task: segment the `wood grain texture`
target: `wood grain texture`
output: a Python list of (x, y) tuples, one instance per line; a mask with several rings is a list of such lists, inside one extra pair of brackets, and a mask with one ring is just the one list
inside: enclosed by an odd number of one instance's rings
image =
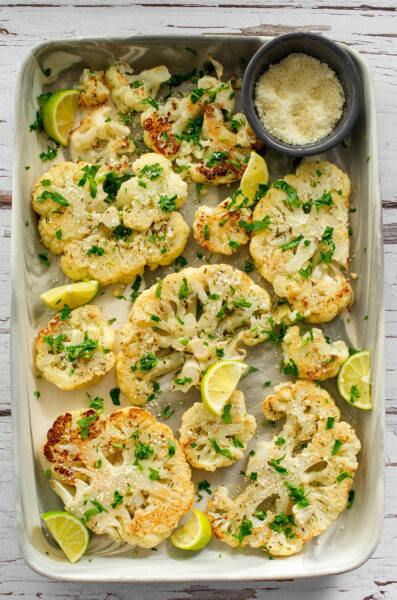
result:
[[(48, 599), (120, 600), (143, 597), (149, 600), (245, 600), (268, 598), (306, 600), (393, 600), (397, 598), (397, 342), (397, 178), (397, 122), (396, 115), (397, 75), (395, 67), (397, 52), (397, 0), (272, 0), (223, 0), (217, 1), (146, 0), (140, 2), (128, 0), (77, 0), (45, 1), (31, 0), (15, 2), (0, 2), (0, 331), (1, 394), (0, 405), (0, 596)], [(372, 70), (376, 90), (384, 229), (386, 304), (386, 383), (387, 405), (385, 526), (381, 542), (371, 559), (356, 571), (338, 576), (297, 581), (227, 584), (173, 585), (89, 584), (50, 582), (32, 572), (22, 561), (15, 541), (12, 490), (9, 360), (9, 265), (12, 152), (12, 102), (17, 72), (28, 50), (47, 38), (97, 35), (109, 36), (143, 34), (218, 34), (273, 35), (300, 30), (323, 33), (333, 39), (350, 45), (363, 54)]]

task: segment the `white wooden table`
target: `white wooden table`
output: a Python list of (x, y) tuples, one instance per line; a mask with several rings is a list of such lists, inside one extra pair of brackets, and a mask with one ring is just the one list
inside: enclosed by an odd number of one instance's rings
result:
[[(0, 0), (0, 318), (0, 597), (54, 599), (120, 600), (142, 596), (150, 600), (247, 600), (265, 597), (300, 600), (340, 600), (397, 600), (397, 247), (397, 101), (397, 0), (221, 0), (217, 2), (210, 0), (90, 0)], [(47, 38), (100, 35), (229, 33), (251, 35), (275, 35), (297, 30), (314, 31), (350, 45), (363, 54), (372, 69), (377, 100), (383, 208), (386, 280), (386, 389), (387, 399), (386, 422), (386, 494), (384, 531), (380, 544), (371, 559), (356, 571), (338, 576), (297, 581), (202, 584), (156, 585), (63, 583), (48, 581), (32, 572), (21, 559), (15, 539), (12, 484), (11, 422), (9, 367), (9, 253), (11, 210), (12, 169), (13, 95), (16, 77), (21, 62), (29, 49)]]

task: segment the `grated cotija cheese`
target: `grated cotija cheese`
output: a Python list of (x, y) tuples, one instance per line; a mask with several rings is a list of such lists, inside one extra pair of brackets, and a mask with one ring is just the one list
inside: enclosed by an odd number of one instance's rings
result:
[(255, 106), (261, 121), (268, 131), (283, 142), (294, 145), (303, 145), (316, 142), (329, 135), (342, 116), (343, 107), (345, 98), (343, 88), (335, 73), (328, 65), (313, 57), (302, 53), (292, 53), (278, 63), (270, 66), (266, 72), (258, 80), (255, 91)]

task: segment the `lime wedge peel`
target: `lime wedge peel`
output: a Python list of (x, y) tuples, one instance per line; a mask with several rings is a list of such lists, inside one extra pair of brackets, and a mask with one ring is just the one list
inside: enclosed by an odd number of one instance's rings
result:
[(99, 283), (95, 280), (74, 283), (52, 288), (41, 294), (40, 298), (46, 306), (54, 310), (61, 311), (65, 304), (72, 309), (83, 305), (89, 302), (97, 295), (99, 288)]
[(47, 512), (40, 516), (45, 523), (50, 532), (65, 554), (71, 563), (76, 563), (83, 555), (87, 548), (89, 540), (89, 533), (87, 529), (80, 519), (66, 512), (56, 510)]
[(344, 399), (352, 405), (364, 410), (368, 410), (372, 409), (371, 391), (371, 358), (370, 351), (362, 351), (354, 354), (347, 359), (340, 369), (338, 376), (338, 388), (339, 392)]
[(259, 189), (259, 184), (267, 185), (269, 181), (269, 174), (267, 165), (264, 159), (260, 155), (255, 152), (251, 152), (248, 164), (240, 183), (240, 189), (245, 197), (249, 200), (248, 206), (252, 205), (255, 199), (256, 194)]
[(80, 91), (76, 89), (67, 89), (65, 90), (60, 90), (51, 95), (49, 99), (42, 106), (43, 123), (45, 131), (47, 135), (64, 146), (68, 146), (69, 133), (73, 126), (74, 117), (77, 106), (77, 101)]
[(245, 363), (235, 360), (225, 360), (216, 363), (210, 367), (204, 376), (201, 383), (201, 393), (203, 402), (210, 411), (219, 417), (221, 417), (223, 409), (232, 394), (235, 390), (240, 379), (247, 366)]
[(173, 545), (180, 549), (194, 551), (200, 550), (208, 544), (212, 536), (212, 531), (209, 519), (205, 514), (198, 510), (193, 508), (192, 510), (192, 514), (186, 524), (177, 530), (170, 538)]

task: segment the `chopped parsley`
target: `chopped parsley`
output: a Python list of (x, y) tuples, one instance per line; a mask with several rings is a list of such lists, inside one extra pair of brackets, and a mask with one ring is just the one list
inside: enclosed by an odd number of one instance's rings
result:
[(298, 368), (296, 364), (291, 357), (288, 362), (284, 367), (283, 370), (284, 374), (289, 375), (294, 375), (297, 377), (299, 376), (299, 372)]
[(163, 168), (162, 166), (161, 168), (159, 163), (155, 163), (151, 164), (146, 164), (141, 170), (138, 176), (141, 179), (144, 175), (145, 176), (150, 180), (154, 180), (161, 176), (163, 172)]
[(238, 225), (246, 230), (246, 232), (253, 231), (257, 231), (265, 229), (271, 229), (269, 228), (270, 222), (270, 218), (268, 215), (264, 215), (266, 216), (261, 220), (257, 220), (250, 222), (248, 222), (241, 220), (238, 221)]
[(275, 516), (274, 520), (269, 524), (270, 529), (271, 529), (277, 533), (284, 533), (287, 539), (292, 539), (297, 534), (292, 533), (292, 527), (296, 525), (292, 515), (287, 515), (283, 512), (282, 512)]
[(289, 491), (289, 495), (288, 493), (289, 498), (293, 500), (297, 507), (298, 508), (303, 508), (309, 506), (309, 501), (307, 497), (310, 492), (305, 495), (305, 493), (303, 484), (298, 487), (292, 484), (287, 481), (284, 481), (284, 485)]
[(285, 201), (287, 205), (291, 205), (296, 208), (300, 208), (301, 204), (298, 198), (297, 190), (289, 184), (284, 180), (278, 180), (273, 183), (273, 187), (280, 190), (284, 191), (287, 195)]
[(206, 156), (207, 164), (208, 167), (212, 168), (215, 164), (216, 163), (221, 163), (221, 162), (229, 157), (228, 153), (224, 151), (220, 150), (218, 150)]
[(65, 303), (59, 315), (60, 319), (62, 320), (66, 320), (69, 318), (70, 314), (70, 307), (66, 304)]
[(175, 455), (176, 449), (176, 445), (174, 440), (170, 439), (168, 445), (168, 452), (169, 458), (173, 457)]
[(69, 206), (67, 199), (57, 192), (51, 192), (45, 189), (41, 195), (41, 196), (36, 197), (37, 202), (43, 202), (48, 199), (49, 199), (58, 204), (61, 206), (65, 207)]
[(306, 268), (303, 268), (299, 269), (299, 273), (303, 280), (304, 279), (308, 279), (309, 275), (310, 276), (312, 269), (312, 262), (309, 261), (309, 262)]
[(114, 508), (115, 508), (123, 503), (123, 495), (122, 495), (116, 490), (113, 495), (113, 501), (111, 505), (113, 509)]
[(250, 273), (250, 272), (254, 271), (255, 267), (254, 266), (250, 261), (246, 260), (245, 263), (244, 269), (246, 273)]
[(204, 239), (207, 240), (210, 238), (210, 231), (209, 226), (210, 225), (206, 224), (204, 226)]
[(159, 104), (152, 98), (148, 98), (150, 99), (144, 99), (142, 100), (142, 104), (148, 104), (152, 106), (157, 110), (159, 108)]
[(84, 512), (83, 522), (87, 522), (93, 516), (94, 516), (103, 512), (108, 512), (96, 499), (92, 499), (89, 501), (93, 504), (93, 508), (90, 509)]
[(230, 411), (232, 407), (232, 405), (229, 401), (227, 404), (225, 404), (221, 417), (224, 423), (226, 424), (230, 424), (231, 422), (231, 415)]
[(200, 500), (204, 497), (200, 494), (200, 491), (204, 491), (208, 494), (211, 495), (212, 493), (212, 491), (210, 487), (210, 483), (206, 480), (202, 480), (204, 481), (198, 482), (197, 495)]
[(184, 385), (187, 383), (188, 383), (192, 382), (192, 378), (188, 377), (183, 377), (185, 378), (175, 378), (174, 381), (175, 384), (183, 386)]
[(140, 370), (143, 371), (148, 371), (154, 368), (158, 361), (158, 360), (152, 352), (149, 352), (141, 357), (140, 362)]
[(159, 470), (155, 469), (151, 467), (149, 467), (150, 475), (149, 474), (149, 479), (153, 481), (154, 481), (160, 478)]
[(280, 474), (287, 475), (289, 472), (287, 468), (280, 466), (280, 462), (285, 458), (286, 454), (283, 455), (283, 456), (278, 459), (272, 459), (268, 461), (269, 466), (271, 466), (276, 472)]
[(177, 195), (171, 196), (173, 197), (168, 197), (164, 195), (161, 195), (159, 201), (160, 206), (163, 211), (168, 213), (169, 212), (175, 211), (177, 207), (175, 201), (178, 197)]
[(103, 247), (98, 247), (97, 245), (93, 245), (88, 249), (87, 254), (90, 257), (92, 255), (102, 256), (104, 254), (105, 250)]
[(140, 294), (139, 289), (141, 285), (142, 280), (141, 276), (138, 275), (135, 280), (131, 287), (133, 291), (130, 295), (130, 297), (132, 304), (134, 303)]
[(95, 421), (98, 419), (98, 415), (99, 414), (95, 413), (93, 414), (82, 418), (78, 420), (77, 419), (77, 424), (80, 428), (80, 435), (83, 441), (87, 438), (89, 430), (90, 425)]
[(170, 408), (172, 407), (169, 405), (168, 405), (163, 409), (162, 414), (162, 416), (165, 418), (169, 418), (174, 414), (175, 410)]
[(334, 417), (328, 417), (327, 420), (325, 428), (325, 430), (329, 430), (333, 428), (334, 427), (335, 419)]
[(284, 445), (286, 442), (285, 438), (281, 436), (279, 436), (275, 442), (275, 445), (280, 447)]
[(113, 404), (117, 406), (120, 405), (120, 388), (116, 387), (114, 388), (112, 388), (109, 393)]
[(232, 455), (229, 449), (221, 449), (218, 444), (214, 438), (208, 438), (216, 453), (221, 455), (224, 456), (230, 460), (232, 460)]
[(133, 176), (130, 174), (126, 174), (118, 176), (115, 171), (111, 171), (106, 174), (103, 184), (103, 190), (107, 195), (105, 202), (109, 203), (113, 203), (122, 184), (123, 183), (131, 178)]
[(332, 451), (331, 455), (333, 456), (337, 454), (342, 444), (342, 443), (339, 439), (335, 439), (335, 440)]
[(343, 471), (343, 469), (340, 469), (340, 473), (339, 474), (336, 478), (336, 482), (339, 483), (341, 483), (344, 479), (349, 478), (351, 479), (353, 477), (348, 473)]
[(182, 285), (180, 287), (178, 294), (179, 299), (181, 300), (187, 298), (189, 291), (187, 280), (184, 276)]
[(323, 195), (319, 198), (308, 202), (303, 204), (302, 207), (303, 212), (308, 213), (311, 211), (311, 206), (315, 206), (318, 212), (321, 206), (330, 206), (334, 205), (333, 199), (331, 194), (328, 192), (324, 191)]
[(88, 179), (89, 184), (90, 196), (95, 199), (97, 192), (97, 183), (95, 178), (100, 167), (99, 165), (86, 165), (80, 169), (84, 174), (77, 184), (79, 186), (84, 186)]
[(242, 550), (242, 543), (244, 538), (252, 534), (252, 523), (249, 519), (243, 518), (241, 525), (239, 527), (239, 531), (236, 537), (238, 540), (238, 546), (240, 553)]
[(190, 99), (192, 103), (192, 104), (196, 104), (199, 100), (199, 99), (203, 97), (205, 93), (205, 90), (202, 88), (198, 88), (194, 90), (193, 89), (190, 95)]
[(243, 443), (236, 437), (233, 435), (231, 435), (232, 442), (234, 447), (239, 448), (243, 448), (245, 447)]
[(348, 494), (348, 502), (346, 506), (346, 507), (349, 511), (352, 507), (354, 503), (355, 497), (355, 492), (354, 490), (350, 490)]
[(299, 245), (300, 241), (305, 237), (301, 234), (300, 235), (289, 242), (282, 245), (281, 248), (283, 252), (291, 249)]
[(66, 349), (68, 356), (68, 361), (72, 362), (79, 358), (88, 359), (88, 360), (92, 359), (94, 353), (98, 348), (98, 341), (90, 339), (86, 330), (84, 333), (84, 339), (81, 343), (74, 346), (70, 345)]

